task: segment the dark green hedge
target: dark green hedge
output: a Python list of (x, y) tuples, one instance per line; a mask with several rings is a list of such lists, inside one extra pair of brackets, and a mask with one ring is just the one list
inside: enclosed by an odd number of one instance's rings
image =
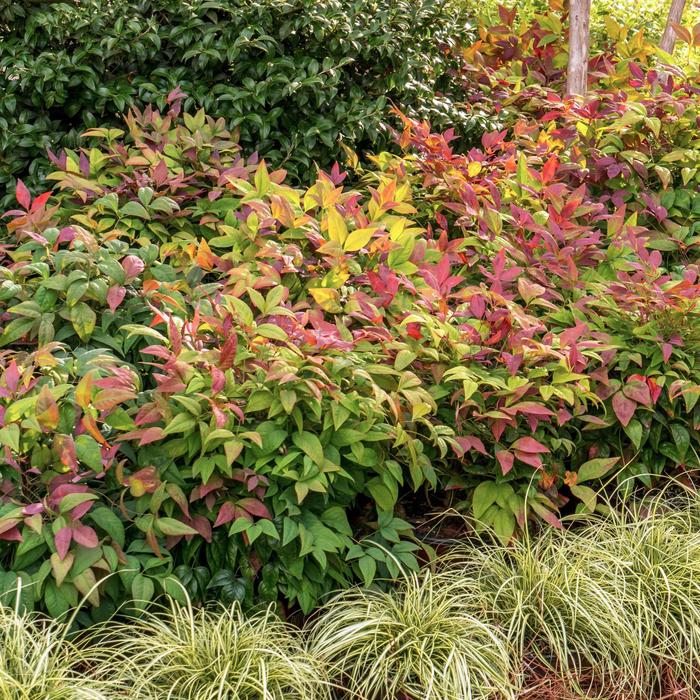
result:
[(77, 0), (65, 3), (0, 1), (0, 188), (18, 176), (34, 181), (47, 171), (46, 148), (73, 147), (84, 129), (114, 119), (131, 105), (163, 104), (166, 94), (178, 84), (189, 97), (188, 109), (202, 104), (210, 114), (227, 118), (239, 131), (245, 150), (257, 149), (305, 180), (316, 162), (323, 167), (337, 158), (339, 138), (358, 149), (385, 147), (389, 137), (380, 130), (390, 102), (430, 117), (435, 124), (448, 124), (468, 132), (476, 125), (450, 99), (450, 73), (455, 56), (446, 47), (472, 35), (466, 12), (453, 0), (135, 0)]

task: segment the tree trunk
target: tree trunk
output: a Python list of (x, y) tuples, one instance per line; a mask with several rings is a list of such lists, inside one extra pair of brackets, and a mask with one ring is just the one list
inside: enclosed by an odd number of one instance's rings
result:
[(590, 28), (590, 10), (591, 0), (571, 0), (569, 18), (569, 54), (566, 91), (568, 96), (584, 96), (587, 88), (587, 74), (589, 54)]
[(669, 54), (673, 54), (676, 37), (675, 29), (672, 24), (680, 24), (685, 7), (686, 0), (672, 0), (666, 25), (659, 45), (662, 50)]

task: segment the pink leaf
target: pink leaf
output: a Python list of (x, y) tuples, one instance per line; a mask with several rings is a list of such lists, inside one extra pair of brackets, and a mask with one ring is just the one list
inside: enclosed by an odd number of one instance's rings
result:
[(583, 333), (588, 330), (588, 326), (584, 323), (579, 323), (575, 326), (567, 329), (562, 332), (559, 337), (561, 347), (566, 347), (577, 341)]
[(73, 535), (73, 530), (67, 527), (63, 527), (55, 534), (55, 546), (60, 559), (63, 560), (68, 552)]
[(562, 426), (573, 418), (572, 414), (567, 410), (562, 408), (557, 411), (557, 425)]
[(161, 439), (163, 436), (163, 429), (159, 427), (152, 427), (143, 431), (139, 441), (139, 446), (146, 445)]
[(122, 267), (126, 275), (126, 281), (130, 281), (137, 277), (145, 268), (144, 262), (138, 257), (134, 255), (128, 255), (121, 262)]
[(122, 302), (126, 294), (126, 290), (123, 286), (115, 285), (108, 290), (107, 297), (107, 302), (110, 309), (113, 313), (117, 309)]
[(496, 457), (501, 467), (502, 473), (504, 476), (512, 469), (514, 460), (514, 455), (507, 451), (503, 450), (496, 450)]
[(19, 384), (20, 374), (14, 358), (8, 365), (4, 376), (6, 385), (10, 392), (14, 393), (17, 389)]
[(613, 396), (612, 403), (613, 409), (620, 423), (625, 427), (628, 425), (635, 412), (637, 404), (633, 401), (625, 396), (620, 390)]
[(22, 511), (24, 515), (32, 515), (36, 514), (43, 513), (44, 509), (44, 506), (41, 502), (37, 503), (30, 504), (24, 507)]
[(79, 544), (85, 547), (90, 548), (98, 547), (99, 539), (94, 529), (88, 526), (78, 524), (73, 527), (73, 539)]
[(225, 384), (225, 374), (221, 370), (216, 367), (212, 366), (211, 369), (212, 380), (211, 389), (213, 394), (218, 394), (224, 388)]
[(77, 520), (84, 516), (92, 507), (94, 505), (93, 501), (86, 501), (72, 509), (70, 517)]
[(546, 417), (554, 415), (552, 411), (543, 405), (528, 401), (524, 401), (512, 407), (518, 412), (530, 415), (544, 416)]
[(558, 529), (563, 529), (563, 526), (561, 522), (554, 513), (549, 510), (539, 503), (534, 502), (530, 505), (540, 517), (546, 522)]

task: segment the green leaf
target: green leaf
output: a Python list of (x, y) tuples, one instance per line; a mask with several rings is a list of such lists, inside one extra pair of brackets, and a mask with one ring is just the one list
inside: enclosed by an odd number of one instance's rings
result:
[(493, 521), (493, 525), (494, 531), (502, 544), (505, 546), (510, 542), (515, 530), (515, 518), (513, 514), (510, 510), (503, 509), (499, 509), (495, 515)]
[(595, 491), (589, 487), (585, 486), (575, 485), (570, 487), (571, 493), (577, 498), (583, 502), (589, 512), (595, 511), (597, 500), (597, 495)]
[(79, 302), (70, 309), (70, 319), (73, 326), (80, 339), (84, 341), (88, 341), (95, 328), (96, 322), (96, 315), (92, 308), (88, 306), (85, 302)]
[(70, 285), (66, 294), (66, 304), (70, 307), (74, 306), (81, 300), (88, 288), (88, 280), (79, 280)]
[(120, 327), (120, 331), (126, 331), (129, 338), (135, 335), (139, 335), (156, 339), (160, 341), (164, 345), (169, 345), (168, 339), (158, 331), (150, 327), (139, 324), (125, 324)]
[(126, 217), (132, 216), (143, 219), (148, 220), (151, 218), (148, 212), (141, 203), (134, 201), (130, 201), (120, 208), (120, 215)]
[(160, 581), (160, 582), (164, 592), (168, 596), (181, 604), (187, 604), (187, 591), (183, 588), (183, 584), (174, 576), (169, 576)]
[(409, 365), (416, 359), (417, 355), (413, 352), (409, 350), (405, 349), (399, 352), (396, 357), (394, 364), (395, 369), (400, 371), (404, 369)]
[(0, 429), (0, 444), (7, 446), (16, 453), (18, 453), (20, 449), (20, 428), (18, 424), (13, 423)]
[(22, 337), (31, 330), (35, 323), (35, 319), (31, 318), (18, 318), (9, 322), (4, 328), (2, 336), (0, 336), (0, 346), (4, 346), (12, 343)]
[(152, 580), (142, 574), (137, 574), (133, 579), (131, 585), (131, 592), (134, 604), (139, 609), (143, 609), (153, 598), (155, 591), (155, 587)]
[(195, 419), (188, 413), (180, 413), (175, 416), (166, 426), (163, 430), (163, 436), (165, 436), (176, 433), (191, 431), (196, 425)]
[(103, 555), (102, 548), (87, 548), (79, 545), (75, 551), (73, 565), (71, 573), (73, 576), (81, 574), (82, 572), (91, 567), (101, 559)]
[(76, 454), (81, 462), (97, 472), (101, 472), (103, 469), (101, 450), (99, 445), (95, 439), (85, 433), (75, 438), (75, 442)]
[(44, 601), (47, 610), (52, 617), (56, 618), (60, 618), (77, 605), (78, 601), (78, 593), (74, 586), (64, 582), (61, 586), (57, 586), (53, 580), (49, 580), (46, 584), (44, 592)]
[(578, 470), (577, 483), (581, 483), (587, 481), (600, 478), (609, 472), (612, 467), (619, 461), (619, 458), (600, 458), (585, 462)]
[(373, 581), (375, 576), (377, 567), (375, 559), (368, 555), (365, 555), (358, 560), (358, 565), (362, 575), (365, 587), (369, 587)]
[(196, 530), (182, 522), (172, 518), (165, 517), (156, 519), (156, 523), (159, 529), (163, 534), (172, 536), (193, 535), (198, 534)]
[(484, 481), (475, 488), (472, 498), (472, 508), (474, 516), (477, 520), (481, 519), (486, 512), (495, 502), (498, 496), (499, 492), (498, 488), (495, 482), (491, 481)]
[(286, 341), (289, 339), (287, 333), (280, 327), (270, 323), (264, 323), (256, 327), (256, 333), (261, 336), (267, 338), (280, 341)]
[(681, 460), (685, 460), (690, 444), (690, 436), (688, 430), (683, 426), (673, 422), (670, 426), (671, 433), (679, 456), (680, 456)]
[(377, 479), (374, 479), (367, 483), (367, 488), (376, 504), (378, 509), (384, 511), (392, 511), (396, 503), (396, 499), (388, 487)]
[(639, 449), (642, 443), (644, 435), (642, 424), (636, 419), (632, 419), (623, 429), (632, 442), (635, 448)]
[(300, 449), (316, 464), (320, 466), (324, 463), (324, 453), (323, 448), (317, 436), (307, 431), (292, 434), (293, 443)]
[(61, 500), (59, 510), (60, 514), (65, 514), (80, 504), (90, 501), (94, 501), (98, 499), (97, 495), (90, 493), (74, 493), (65, 495)]
[(90, 513), (90, 517), (95, 524), (106, 532), (111, 538), (115, 542), (121, 547), (124, 547), (125, 541), (125, 535), (124, 526), (121, 520), (113, 511), (106, 507), (99, 507), (94, 509)]

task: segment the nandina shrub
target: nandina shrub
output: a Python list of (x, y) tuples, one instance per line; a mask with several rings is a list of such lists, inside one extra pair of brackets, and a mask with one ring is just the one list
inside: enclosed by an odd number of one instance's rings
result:
[(17, 187), (18, 208), (7, 213), (2, 250), (3, 425), (2, 506), (0, 530), (4, 591), (10, 596), (20, 579), (27, 607), (37, 604), (57, 616), (86, 595), (96, 617), (107, 615), (126, 597), (145, 603), (161, 591), (180, 596), (175, 575), (194, 599), (219, 594), (223, 599), (282, 598), (309, 610), (324, 593), (359, 576), (367, 583), (417, 566), (408, 523), (393, 514), (402, 486), (438, 485), (434, 464), (455, 447), (450, 427), (430, 419), (436, 405), (427, 387), (407, 367), (384, 321), (369, 280), (386, 276), (386, 256), (395, 269), (413, 273), (412, 252), (425, 256), (422, 230), (410, 223), (410, 192), (391, 179), (366, 194), (342, 189), (343, 176), (336, 168), (305, 192), (283, 185), (284, 173), (243, 157), (221, 120), (180, 113), (178, 93), (168, 113), (134, 112), (128, 119), (129, 137), (110, 129), (90, 131), (104, 146), (57, 156), (57, 195), (32, 198), (23, 184)]
[[(490, 382), (494, 366), (510, 376), (510, 392), (501, 391), (491, 411), (469, 367), (444, 374), (469, 380), (463, 390), (462, 417), (491, 426), (489, 441), (516, 438), (518, 406), (508, 392), (525, 402), (524, 412), (533, 431), (539, 423), (552, 425), (550, 434), (536, 432), (539, 444), (529, 443), (524, 462), (539, 469), (534, 477), (557, 504), (573, 496), (589, 509), (596, 505), (595, 492), (582, 483), (617, 466), (619, 480), (632, 487), (631, 475), (650, 487), (659, 474), (698, 468), (695, 431), (698, 390), (697, 347), (697, 273), (694, 205), (696, 160), (691, 134), (697, 119), (697, 77), (657, 71), (648, 45), (620, 41), (615, 53), (594, 58), (590, 97), (582, 104), (564, 100), (550, 87), (537, 87), (536, 81), (561, 89), (561, 45), (550, 43), (555, 18), (543, 18), (519, 32), (507, 25), (513, 18), (503, 13), (504, 24), (487, 33), (467, 54), (474, 59), (464, 76), (477, 104), (502, 107), (503, 131), (483, 135), (482, 146), (461, 154), (450, 146), (451, 134), (432, 134), (428, 126), (404, 118), (399, 140), (411, 153), (408, 178), (423, 185), (420, 208), (427, 220), (436, 220), (447, 250), (463, 251), (463, 282), (473, 284), (473, 295), (496, 294), (512, 308), (531, 315), (525, 336), (520, 325), (505, 325), (490, 351)], [(473, 498), (475, 513), (504, 527), (511, 517), (502, 515), (510, 496), (517, 451), (498, 444), (494, 450), (503, 472), (494, 482), (478, 486)], [(547, 382), (542, 364), (547, 352), (555, 353), (561, 370)], [(473, 424), (465, 429), (471, 447), (474, 434), (487, 444)], [(385, 173), (396, 172), (397, 164), (389, 158), (382, 162)], [(487, 308), (481, 300), (470, 312), (482, 316)], [(458, 476), (454, 485), (475, 485), (475, 481)], [(594, 461), (575, 471), (583, 456)], [(534, 372), (522, 377), (534, 359)]]

